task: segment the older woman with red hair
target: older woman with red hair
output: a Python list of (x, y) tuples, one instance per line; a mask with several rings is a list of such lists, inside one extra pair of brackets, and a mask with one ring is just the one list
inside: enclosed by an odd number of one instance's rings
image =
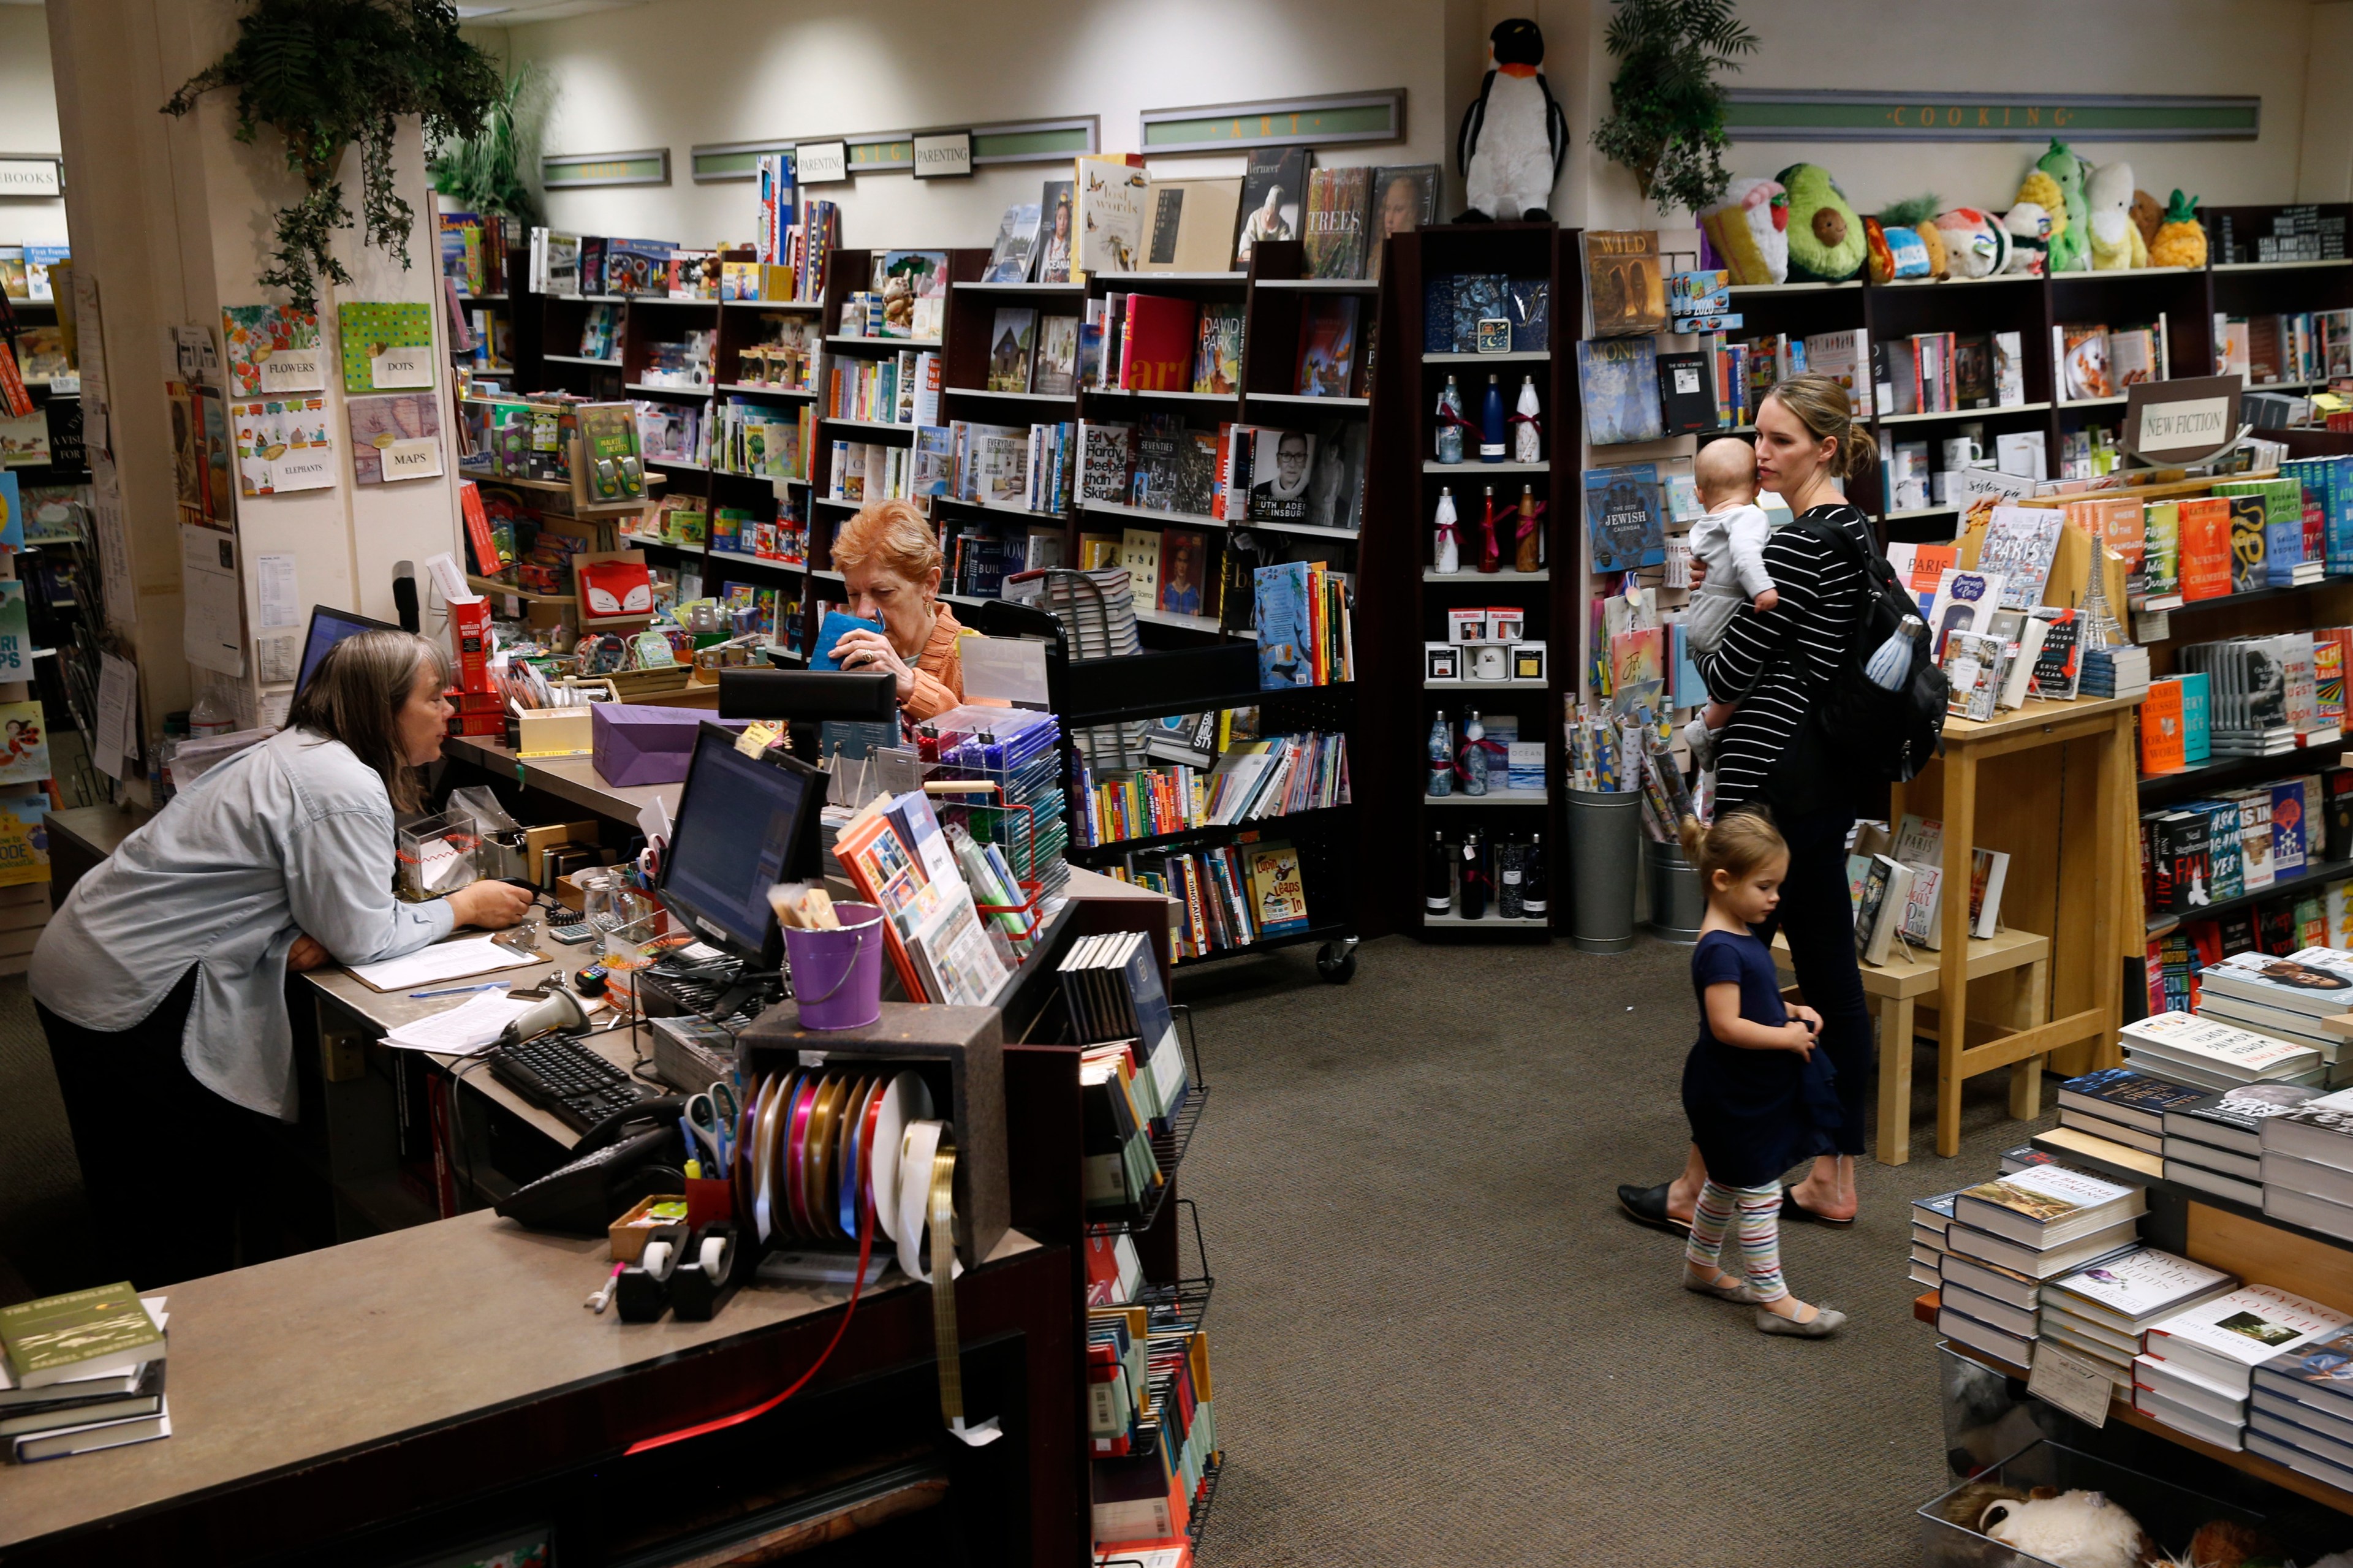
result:
[(857, 671), (888, 670), (896, 678), (899, 704), (909, 721), (927, 720), (963, 703), (963, 678), (958, 642), (965, 630), (937, 596), (943, 561), (928, 521), (911, 501), (892, 499), (866, 505), (836, 534), (831, 552), (832, 566), (845, 576), (849, 612), (881, 624), (882, 633), (861, 629), (845, 634), (835, 646), (834, 657), (843, 669)]

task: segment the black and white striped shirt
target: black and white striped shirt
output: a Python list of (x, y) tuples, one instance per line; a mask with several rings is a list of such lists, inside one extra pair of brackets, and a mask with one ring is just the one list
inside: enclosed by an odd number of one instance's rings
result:
[[(1714, 655), (1699, 655), (1696, 662), (1713, 697), (1740, 704), (1717, 748), (1717, 801), (1728, 805), (1757, 799), (1805, 718), (1813, 693), (1830, 680), (1845, 657), (1864, 605), (1862, 575), (1852, 563), (1804, 529), (1777, 527), (1764, 551), (1764, 564), (1780, 596), (1777, 608), (1761, 616), (1745, 603), (1736, 614)], [(1869, 552), (1873, 548), (1866, 515), (1852, 505), (1838, 502), (1809, 509), (1805, 520), (1841, 527)]]

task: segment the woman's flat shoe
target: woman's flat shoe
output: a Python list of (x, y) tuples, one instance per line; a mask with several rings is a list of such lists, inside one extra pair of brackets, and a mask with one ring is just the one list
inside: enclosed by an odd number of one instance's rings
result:
[(1783, 1189), (1783, 1202), (1780, 1211), (1780, 1218), (1819, 1224), (1840, 1228), (1851, 1227), (1855, 1222), (1853, 1217), (1839, 1218), (1820, 1214), (1803, 1205), (1795, 1196), (1795, 1187), (1793, 1185)]
[(1811, 1320), (1803, 1322), (1775, 1313), (1760, 1305), (1756, 1315), (1757, 1327), (1760, 1331), (1769, 1334), (1812, 1339), (1820, 1339), (1834, 1336), (1847, 1321), (1843, 1311), (1817, 1307), (1817, 1315)]
[(1727, 1286), (1698, 1280), (1686, 1274), (1683, 1279), (1683, 1289), (1691, 1292), (1713, 1296), (1725, 1300), (1741, 1304), (1756, 1305), (1759, 1302), (1752, 1287), (1745, 1281)]
[(1619, 1185), (1617, 1192), (1621, 1206), (1632, 1218), (1644, 1225), (1673, 1234), (1687, 1237), (1690, 1231), (1690, 1221), (1671, 1215), (1666, 1209), (1670, 1183), (1645, 1188), (1627, 1184)]

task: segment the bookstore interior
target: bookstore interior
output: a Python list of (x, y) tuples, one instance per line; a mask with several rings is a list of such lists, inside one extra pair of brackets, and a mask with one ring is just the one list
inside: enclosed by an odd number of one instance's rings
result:
[(1825, 0), (1617, 0), (1591, 6), (1270, 0), (1261, 58), (1202, 42), (1233, 15), (1084, 0), (1073, 64), (1007, 0), (888, 30), (839, 0), (198, 0), (0, 5), (0, 1563), (483, 1565), (1683, 1562), (2353, 1566), (2353, 7), (2306, 0), (1989, 6), (1910, 26)]

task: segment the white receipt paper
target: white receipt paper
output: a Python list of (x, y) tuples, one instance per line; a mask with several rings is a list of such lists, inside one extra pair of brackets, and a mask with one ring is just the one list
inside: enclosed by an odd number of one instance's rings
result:
[(292, 553), (259, 553), (255, 556), (256, 578), (257, 627), (261, 630), (277, 630), (299, 626), (303, 617), (297, 590), (296, 558)]
[(93, 764), (111, 778), (122, 778), (128, 762), (138, 755), (135, 732), (136, 670), (132, 662), (111, 654), (102, 654)]
[(456, 1055), (469, 1054), (493, 1042), (507, 1025), (536, 1005), (536, 998), (517, 999), (501, 992), (483, 992), (435, 1014), (397, 1027), (384, 1037), (385, 1045)]
[(456, 939), (432, 945), (403, 957), (353, 967), (349, 973), (376, 990), (389, 992), (406, 987), (455, 980), (503, 969), (527, 966), (538, 963), (498, 943), (491, 936)]

